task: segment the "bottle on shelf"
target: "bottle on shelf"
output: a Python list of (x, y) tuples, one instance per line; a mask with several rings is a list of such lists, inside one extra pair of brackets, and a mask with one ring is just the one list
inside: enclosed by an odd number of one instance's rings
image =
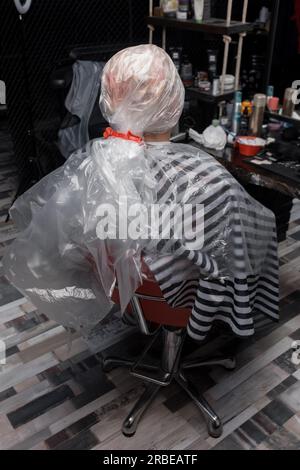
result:
[(219, 106), (220, 110), (220, 124), (223, 129), (227, 132), (229, 131), (229, 123), (230, 125), (229, 119), (227, 113), (227, 109), (226, 102), (221, 102)]
[(279, 97), (273, 97), (269, 98), (267, 105), (269, 111), (274, 114), (278, 113), (279, 109)]
[(250, 131), (251, 135), (255, 136), (260, 137), (262, 133), (265, 109), (267, 102), (267, 98), (265, 94), (257, 94), (254, 96), (253, 105), (253, 110), (250, 121)]
[(188, 15), (188, 19), (190, 20), (194, 18), (194, 4), (193, 0), (189, 0), (189, 6)]
[(267, 88), (267, 107), (269, 103), (269, 102), (274, 96), (274, 86), (270, 85)]
[(172, 60), (173, 61), (178, 72), (180, 74), (181, 66), (182, 48), (180, 47), (171, 47), (169, 50), (169, 54)]
[(295, 102), (296, 104), (295, 97), (296, 93), (297, 95), (297, 90), (293, 88), (287, 88), (285, 91), (283, 105), (282, 113), (283, 115), (288, 117), (292, 117), (295, 109)]
[(274, 86), (270, 85), (267, 88), (267, 97), (268, 99), (273, 97), (274, 95)]
[(198, 23), (199, 22), (203, 21), (204, 13), (204, 0), (194, 0), (194, 13), (195, 19)]
[(239, 135), (244, 136), (250, 135), (249, 134), (249, 127), (250, 117), (252, 113), (252, 106), (251, 101), (247, 100), (242, 102), (242, 108), (241, 117), (240, 130)]
[(208, 81), (208, 76), (207, 72), (203, 71), (198, 71), (195, 75), (195, 79), (194, 86), (198, 88), (199, 86), (199, 82)]
[(213, 96), (217, 96), (220, 92), (220, 78), (217, 76), (216, 75), (213, 79), (212, 84), (212, 94)]
[(177, 19), (183, 20), (187, 20), (189, 16), (189, 12), (190, 2), (189, 0), (179, 0), (178, 3), (177, 15)]
[(242, 103), (242, 94), (240, 91), (236, 91), (235, 94), (234, 104), (233, 111), (232, 128), (232, 132), (237, 135), (239, 134), (240, 128), (241, 119)]
[(181, 66), (181, 78), (185, 87), (189, 87), (193, 86), (194, 82), (193, 72), (193, 68), (192, 64), (189, 60), (188, 56), (184, 54), (183, 59)]
[(210, 49), (207, 51), (208, 55), (208, 73), (210, 82), (212, 83), (215, 77), (216, 78), (218, 76), (217, 71), (218, 68), (217, 63), (218, 52), (219, 51)]

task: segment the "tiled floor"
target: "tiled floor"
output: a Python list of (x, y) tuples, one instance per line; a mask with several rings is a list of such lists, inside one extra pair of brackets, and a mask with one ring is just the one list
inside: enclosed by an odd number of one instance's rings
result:
[[(7, 346), (7, 363), (0, 372), (0, 449), (7, 449), (209, 449), (300, 449), (300, 369), (291, 363), (291, 344), (300, 337), (300, 204), (296, 203), (293, 214), (288, 239), (280, 245), (281, 267), (281, 323), (259, 333), (256, 338), (242, 343), (238, 357), (238, 367), (232, 374), (219, 368), (193, 373), (193, 379), (204, 392), (224, 421), (224, 434), (218, 441), (208, 437), (205, 425), (197, 410), (187, 397), (174, 386), (164, 390), (155, 400), (150, 410), (144, 417), (135, 437), (131, 439), (123, 437), (120, 431), (122, 421), (143, 389), (142, 384), (125, 370), (118, 369), (105, 376), (101, 368), (101, 356), (109, 344), (104, 339), (118, 330), (119, 338), (128, 332), (119, 331), (119, 320), (116, 315), (113, 321), (106, 324), (105, 329), (96, 331), (90, 343), (93, 348), (93, 353), (88, 350), (86, 342), (75, 334), (71, 346), (68, 334), (63, 328), (48, 320), (20, 295), (4, 278), (0, 260), (0, 340), (4, 340)], [(0, 159), (0, 256), (16, 234), (13, 225), (4, 223), (6, 212), (14, 187), (14, 170), (8, 167), (10, 156), (9, 151), (4, 151), (3, 135), (0, 148), (4, 157)], [(133, 345), (133, 352), (139, 348), (139, 335), (133, 334), (131, 341), (126, 340), (111, 348), (121, 350), (128, 349), (128, 344)]]

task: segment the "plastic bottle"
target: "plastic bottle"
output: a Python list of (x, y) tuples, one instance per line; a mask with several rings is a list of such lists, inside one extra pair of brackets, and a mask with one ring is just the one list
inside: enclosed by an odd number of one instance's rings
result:
[(190, 20), (194, 18), (194, 2), (191, 0), (189, 0), (189, 4), (188, 19)]
[(270, 85), (269, 85), (267, 89), (267, 96), (268, 98), (272, 98), (274, 95), (274, 86)]
[(220, 79), (219, 77), (215, 77), (213, 80), (212, 85), (212, 95), (217, 96), (220, 92)]
[(207, 52), (208, 54), (208, 62), (209, 64), (208, 69), (209, 79), (211, 83), (213, 82), (214, 78), (218, 77), (217, 76), (217, 69), (218, 69), (217, 65), (217, 61), (218, 51), (209, 49)]
[(175, 65), (176, 69), (177, 69), (178, 73), (180, 73), (181, 67), (181, 62), (182, 48), (178, 47), (173, 47), (169, 49), (170, 56)]
[(267, 99), (266, 95), (262, 94), (257, 94), (254, 96), (253, 105), (253, 110), (250, 121), (250, 130), (252, 135), (255, 136), (260, 137), (262, 133), (262, 129), (264, 118), (264, 114), (267, 101)]
[(204, 12), (204, 0), (194, 0), (194, 10), (195, 20), (199, 22), (200, 22), (203, 20)]
[(189, 60), (187, 56), (184, 56), (182, 65), (181, 66), (181, 78), (183, 82), (183, 83), (186, 87), (193, 86), (194, 79), (193, 76), (193, 68), (192, 64)]
[(274, 96), (274, 86), (269, 85), (267, 88), (267, 106), (269, 102)]
[(220, 126), (226, 131), (228, 131), (229, 123), (228, 117), (227, 117), (226, 113), (222, 115), (220, 119)]
[(295, 109), (295, 94), (298, 92), (293, 88), (287, 88), (285, 91), (284, 97), (282, 114), (288, 117), (292, 117)]
[(237, 135), (238, 135), (240, 128), (241, 119), (242, 99), (242, 94), (240, 91), (236, 91), (235, 93), (234, 108), (233, 112), (232, 131)]
[(188, 19), (189, 9), (189, 0), (179, 0), (178, 4), (177, 17), (178, 19), (182, 19), (184, 20)]

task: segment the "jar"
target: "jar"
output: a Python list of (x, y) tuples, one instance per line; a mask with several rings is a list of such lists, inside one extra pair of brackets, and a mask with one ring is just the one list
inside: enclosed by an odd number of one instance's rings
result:
[(178, 9), (178, 0), (161, 0), (161, 5), (163, 12), (164, 15), (170, 17), (176, 17), (176, 13)]

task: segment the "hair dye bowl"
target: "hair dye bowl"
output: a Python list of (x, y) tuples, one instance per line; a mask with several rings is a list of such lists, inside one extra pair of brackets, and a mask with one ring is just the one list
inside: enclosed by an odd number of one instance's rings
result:
[(237, 142), (240, 154), (243, 156), (250, 157), (255, 156), (264, 148), (266, 143), (264, 139), (259, 138), (252, 136), (242, 136), (244, 137), (239, 137), (237, 138)]

